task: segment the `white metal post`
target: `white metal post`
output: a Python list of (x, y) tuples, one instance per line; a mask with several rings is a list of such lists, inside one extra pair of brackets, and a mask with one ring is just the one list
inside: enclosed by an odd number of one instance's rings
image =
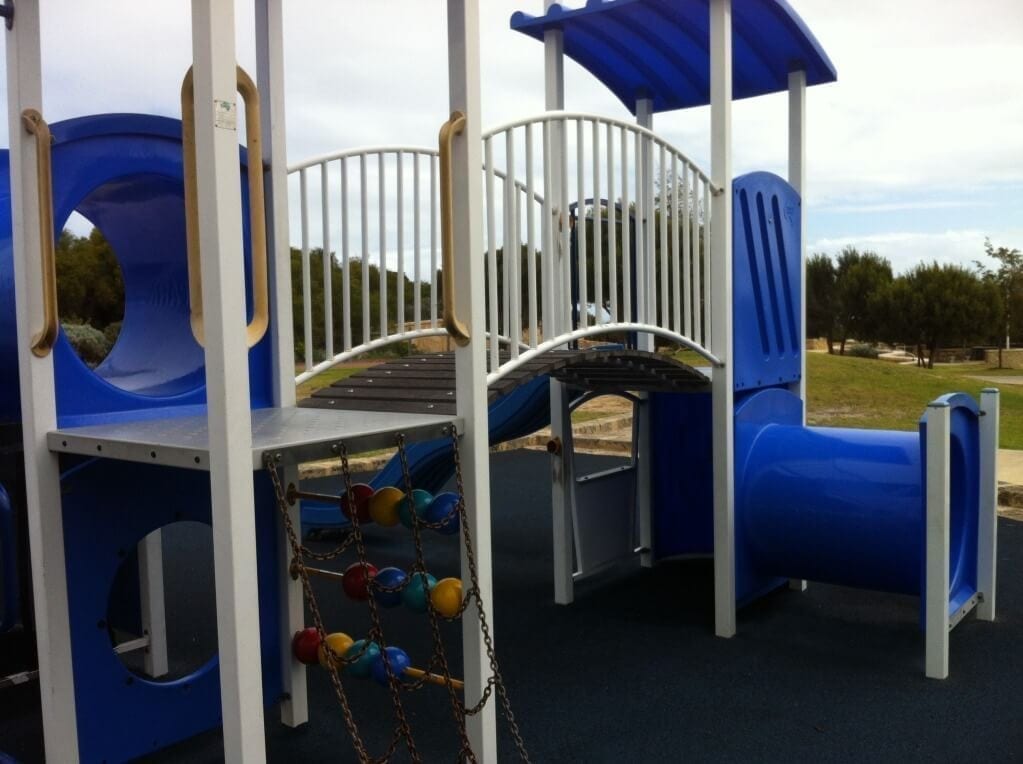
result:
[(997, 462), (1000, 422), (1000, 395), (997, 389), (987, 388), (981, 391), (980, 448), (980, 485), (978, 551), (978, 574), (977, 589), (983, 596), (977, 607), (977, 617), (982, 620), (993, 621), (996, 615), (997, 549)]
[[(637, 292), (637, 299), (639, 307), (638, 320), (642, 323), (653, 324), (655, 297), (652, 292), (654, 260), (653, 241), (654, 214), (653, 208), (652, 152), (649, 140), (645, 136), (641, 139), (642, 153), (634, 159), (642, 165), (643, 188), (636, 188), (637, 201), (642, 197), (642, 203), (637, 205), (637, 210), (641, 208), (644, 212), (644, 219), (635, 219), (636, 247), (634, 262), (636, 269), (635, 285)], [(638, 125), (649, 130), (653, 130), (653, 101), (649, 98), (638, 98), (636, 102), (636, 120)], [(638, 349), (649, 351), (654, 350), (654, 339), (652, 335), (642, 332), (638, 338)]]
[(57, 426), (52, 354), (39, 358), (30, 351), (30, 340), (43, 324), (41, 250), (36, 151), (33, 137), (27, 133), (20, 117), (25, 108), (42, 110), (39, 3), (33, 0), (18, 3), (17, 20), (6, 36), (8, 121), (15, 300), (27, 512), (45, 754), (48, 761), (72, 762), (78, 759), (74, 692), (58, 458), (46, 446), (46, 433)]
[[(294, 406), (296, 398), (291, 281), (291, 257), (289, 236), (284, 83), (282, 0), (255, 0), (257, 74), (261, 106), (263, 161), (271, 302), (269, 332), (271, 338), (274, 375), (274, 405), (280, 408)], [(308, 707), (305, 666), (296, 660), (289, 648), (291, 636), (305, 625), (304, 601), (300, 582), (291, 579), (286, 563), (290, 553), (281, 519), (278, 529), (279, 570), (282, 680), (286, 700), (281, 704), (281, 721), (290, 727), (308, 722)], [(298, 469), (288, 467), (283, 476), (286, 483), (298, 483)], [(300, 508), (297, 503), (290, 509), (292, 524), (300, 528)]]
[(800, 216), (800, 327), (798, 338), (801, 361), (800, 378), (798, 393), (803, 404), (803, 423), (806, 423), (806, 245), (805, 237), (806, 225), (806, 207), (804, 198), (806, 186), (806, 72), (801, 70), (789, 73), (788, 160), (788, 180), (799, 195), (801, 203)]
[[(802, 402), (802, 419), (805, 427), (807, 402), (806, 393), (806, 354), (807, 350), (806, 323), (807, 294), (806, 275), (806, 206), (804, 200), (806, 184), (806, 73), (802, 70), (789, 73), (788, 156), (788, 180), (800, 197), (800, 306), (798, 338), (800, 358), (800, 375), (797, 392)], [(807, 581), (793, 578), (789, 583), (790, 589), (798, 591), (807, 591)]]
[[(466, 120), (462, 133), (455, 138), (452, 149), (453, 213), (455, 256), (458, 263), (455, 276), (456, 294), (462, 297), (462, 309), (468, 309), (468, 325), (472, 334), (471, 343), (455, 350), (457, 414), (463, 419), (461, 455), (467, 516), (475, 546), (478, 580), (483, 608), (493, 633), (493, 603), (487, 396), (483, 300), (479, 298), (484, 292), (483, 264), (477, 253), (483, 252), (482, 221), (479, 17), (478, 0), (448, 0), (449, 92), (450, 110), (464, 112)], [(490, 669), (475, 608), (468, 608), (462, 618), (465, 699), (467, 706), (477, 703), (486, 687)], [(466, 719), (467, 732), (478, 762), (497, 762), (495, 703), (490, 702), (477, 714)], [(463, 550), (462, 568), (463, 586), (469, 590), (468, 568)]]
[(926, 525), (924, 606), (926, 611), (925, 620), (925, 671), (928, 678), (944, 679), (948, 676), (949, 624), (949, 597), (950, 575), (949, 559), (950, 539), (950, 409), (946, 402), (932, 402), (928, 407), (926, 414), (926, 504), (925, 521)]
[(157, 529), (146, 536), (137, 546), (140, 587), (140, 608), (143, 633), (148, 639), (144, 655), (144, 671), (151, 677), (161, 677), (168, 672), (168, 662), (165, 599), (162, 548), (162, 531)]
[[(574, 487), (573, 432), (571, 426), (571, 413), (567, 391), (562, 383), (552, 381), (552, 387), (558, 387), (556, 399), (560, 406), (557, 411), (553, 408), (555, 395), (552, 389), (552, 440), (556, 444), (550, 455), (552, 487), (552, 521), (554, 550), (554, 600), (556, 604), (570, 604), (574, 599), (574, 529), (572, 508)], [(558, 423), (557, 435), (553, 426), (554, 421)]]
[(254, 502), (251, 460), (251, 431), (237, 122), (234, 0), (193, 0), (192, 7), (198, 207), (206, 345), (205, 349), (215, 581), (225, 760), (232, 762), (262, 762), (265, 757)]
[(732, 99), (732, 25), (731, 0), (711, 0), (710, 15), (711, 82), (711, 124), (712, 182), (721, 190), (713, 197), (711, 221), (711, 283), (712, 349), (723, 365), (714, 369), (712, 383), (714, 534), (715, 611), (715, 633), (722, 637), (732, 637), (736, 630), (735, 542), (734, 505), (734, 433), (732, 345), (732, 190), (731, 121)]
[[(654, 219), (653, 170), (652, 147), (646, 136), (642, 140), (642, 156), (635, 159), (643, 165), (644, 188), (636, 188), (637, 200), (642, 195), (646, 220), (636, 220), (635, 282), (639, 304), (645, 311), (638, 316), (640, 323), (656, 324), (655, 297), (652, 286), (656, 258), (653, 244)], [(640, 392), (641, 404), (634, 407), (634, 415), (638, 416), (636, 455), (636, 484), (640, 562), (643, 567), (653, 567), (652, 450), (649, 393)], [(653, 101), (649, 98), (639, 98), (636, 102), (636, 120), (638, 125), (649, 130), (653, 130)], [(640, 333), (637, 339), (638, 349), (653, 352), (655, 348), (654, 336), (648, 333)]]
[[(570, 604), (574, 597), (572, 574), (574, 570), (573, 533), (571, 518), (572, 478), (571, 461), (564, 447), (551, 455), (552, 514), (555, 603)], [(547, 255), (555, 260), (553, 283), (543, 285), (544, 290), (550, 294), (549, 303), (554, 309), (544, 315), (544, 338), (553, 337), (572, 328), (565, 321), (564, 303), (571, 300), (570, 284), (564, 283), (562, 261), (571, 254), (561, 251), (559, 244), (562, 240), (560, 226), (568, 226), (568, 209), (561, 209), (564, 185), (569, 181), (562, 176), (563, 160), (562, 125), (552, 122), (550, 168), (555, 215), (555, 234), (552, 238), (553, 251)], [(565, 110), (564, 57), (563, 32), (559, 29), (551, 29), (544, 32), (545, 72), (545, 110)], [(551, 436), (554, 440), (563, 444), (571, 442), (571, 419), (569, 411), (569, 392), (564, 384), (552, 379), (550, 385)], [(545, 11), (558, 0), (544, 0)]]

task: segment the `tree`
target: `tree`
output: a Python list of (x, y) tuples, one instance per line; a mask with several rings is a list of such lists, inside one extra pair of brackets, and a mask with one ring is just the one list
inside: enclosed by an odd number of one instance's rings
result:
[(841, 345), (840, 353), (844, 354), (846, 341), (851, 335), (864, 342), (876, 341), (881, 334), (882, 324), (876, 308), (881, 294), (891, 285), (893, 279), (890, 261), (872, 252), (861, 252), (851, 247), (846, 247), (839, 255), (836, 269), (837, 321)]
[(1015, 330), (1018, 334), (1023, 327), (1018, 325), (1023, 323), (1023, 253), (1016, 249), (1011, 250), (1006, 247), (994, 248), (989, 238), (985, 240), (985, 254), (999, 263), (997, 270), (992, 270), (979, 261), (975, 261), (976, 268), (983, 278), (996, 286), (1001, 296), (1000, 326), (1004, 328), (1005, 349), (1011, 349), (1011, 335)]
[(896, 331), (904, 338), (928, 350), (928, 368), (933, 368), (936, 352), (943, 343), (953, 342), (964, 346), (971, 341), (987, 337), (991, 325), (1001, 311), (1001, 297), (995, 285), (969, 269), (956, 265), (941, 265), (935, 262), (928, 264), (919, 264), (890, 286), (887, 303), (898, 317), (899, 325)]
[(838, 307), (836, 281), (837, 273), (833, 262), (827, 254), (814, 254), (808, 259), (806, 269), (806, 286), (807, 304), (806, 309), (807, 337), (827, 337), (828, 353), (833, 353), (833, 341), (836, 331)]
[(56, 245), (55, 257), (56, 262), (59, 313), (63, 323), (86, 323), (102, 332), (107, 326), (122, 319), (124, 314), (124, 285), (121, 270), (112, 248), (98, 229), (93, 228), (89, 236), (79, 237), (67, 230), (62, 231)]

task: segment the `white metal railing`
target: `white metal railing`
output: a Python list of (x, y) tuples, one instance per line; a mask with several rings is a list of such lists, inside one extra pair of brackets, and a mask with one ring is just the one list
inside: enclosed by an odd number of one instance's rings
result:
[[(632, 123), (580, 113), (549, 112), (494, 128), (483, 135), (485, 222), (486, 328), (476, 335), (489, 344), (491, 382), (543, 352), (586, 337), (637, 332), (669, 339), (719, 363), (710, 346), (710, 197), (716, 190), (705, 173), (657, 135)], [(299, 383), (340, 362), (393, 343), (446, 334), (437, 312), (441, 294), (439, 247), (439, 170), (435, 148), (385, 146), (353, 149), (310, 159), (288, 169), (301, 232), (302, 340), (305, 369), (296, 377)], [(319, 247), (321, 273), (313, 274), (312, 250)], [(313, 285), (322, 283), (322, 300), (313, 301)]]
[(512, 345), (505, 359), (496, 344), (490, 344), (490, 382), (547, 350), (587, 337), (638, 332), (666, 338), (698, 352), (714, 364), (720, 363), (710, 347), (710, 198), (717, 190), (706, 174), (680, 152), (650, 130), (622, 121), (582, 113), (550, 112), (502, 125), (483, 134), (487, 301), (486, 318), (489, 333), (522, 338), (529, 347), (523, 351)]

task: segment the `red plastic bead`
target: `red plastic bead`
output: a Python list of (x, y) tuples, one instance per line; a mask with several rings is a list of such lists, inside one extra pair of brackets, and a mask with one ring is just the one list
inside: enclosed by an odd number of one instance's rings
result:
[[(352, 493), (354, 497), (359, 524), (363, 524), (372, 522), (371, 516), (369, 510), (369, 503), (375, 491), (370, 485), (363, 483), (357, 483), (352, 485)], [(344, 492), (341, 498), (341, 511), (345, 517), (351, 520), (351, 516), (348, 504), (348, 493)]]
[(355, 601), (366, 601), (369, 597), (368, 585), (370, 580), (375, 577), (378, 571), (376, 567), (368, 563), (364, 564), (357, 562), (348, 566), (343, 572), (342, 587), (346, 595)]
[(314, 665), (319, 661), (318, 653), (321, 641), (317, 628), (309, 627), (295, 633), (292, 642), (292, 649), (294, 657), (300, 662), (307, 665)]

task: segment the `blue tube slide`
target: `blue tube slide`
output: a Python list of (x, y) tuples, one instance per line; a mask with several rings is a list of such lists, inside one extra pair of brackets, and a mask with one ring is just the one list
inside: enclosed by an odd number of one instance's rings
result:
[[(777, 580), (802, 579), (921, 596), (924, 578), (925, 521), (926, 425), (922, 420), (919, 433), (801, 426), (799, 398), (784, 389), (767, 389), (745, 400), (736, 411), (736, 522), (739, 601), (754, 597)], [(978, 407), (970, 397), (958, 393), (944, 398), (952, 408), (951, 475), (950, 612), (954, 611), (976, 592), (976, 547), (979, 512), (979, 458)]]
[[(121, 331), (108, 357), (93, 370), (79, 359), (61, 330), (54, 351), (58, 419), (63, 427), (120, 419), (195, 413), (205, 404), (204, 352), (190, 331), (184, 216), (181, 123), (170, 118), (132, 114), (109, 114), (72, 119), (51, 125), (55, 236), (59, 235), (73, 211), (82, 214), (104, 234), (119, 261), (125, 288), (125, 308)], [(14, 290), (8, 151), (0, 153), (0, 422), (20, 420)], [(271, 405), (269, 335), (250, 351), (250, 393), (253, 409)], [(247, 215), (244, 219), (246, 284), (251, 295), (251, 276)], [(244, 150), (240, 149), (242, 204), (248, 205)]]
[[(489, 407), (489, 442), (491, 446), (530, 434), (546, 426), (550, 421), (549, 390), (549, 377), (545, 375), (534, 379), (492, 402)], [(454, 468), (452, 445), (448, 438), (410, 444), (406, 447), (412, 486), (435, 493), (440, 491), (453, 474)], [(303, 528), (320, 528), (345, 526), (349, 523), (341, 514), (336, 504), (306, 501), (301, 503)], [(404, 481), (400, 460), (396, 456), (369, 482), (373, 487), (396, 486), (404, 490)]]

